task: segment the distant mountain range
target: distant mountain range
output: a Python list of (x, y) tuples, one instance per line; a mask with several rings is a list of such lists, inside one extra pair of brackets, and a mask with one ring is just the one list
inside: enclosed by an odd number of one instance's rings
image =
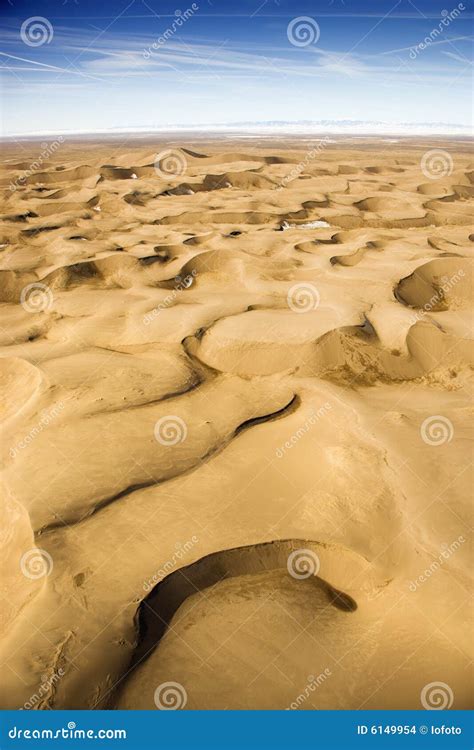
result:
[(469, 126), (457, 123), (429, 122), (411, 123), (407, 122), (393, 123), (375, 120), (329, 120), (306, 120), (290, 121), (280, 120), (258, 121), (239, 121), (224, 123), (206, 123), (193, 125), (174, 123), (156, 126), (146, 126), (130, 125), (90, 131), (66, 131), (26, 133), (15, 135), (22, 137), (42, 136), (63, 134), (80, 135), (131, 133), (149, 134), (174, 132), (213, 133), (230, 133), (244, 137), (248, 135), (303, 135), (326, 134), (354, 136), (370, 135), (401, 136), (433, 135), (472, 136), (474, 131)]
[[(406, 132), (421, 131), (432, 132), (436, 131), (469, 132), (469, 127), (455, 123), (444, 123), (440, 122), (432, 123), (427, 122), (415, 123), (404, 122), (396, 123), (391, 123), (375, 120), (327, 120), (304, 120), (292, 121), (278, 120), (257, 122), (253, 121), (244, 121), (221, 124), (209, 124), (209, 126), (218, 129), (278, 129), (291, 131), (296, 130), (306, 131), (325, 130), (335, 132), (339, 129), (344, 132), (350, 131), (365, 132), (376, 130), (380, 130), (384, 132)], [(207, 126), (196, 126), (199, 130)]]

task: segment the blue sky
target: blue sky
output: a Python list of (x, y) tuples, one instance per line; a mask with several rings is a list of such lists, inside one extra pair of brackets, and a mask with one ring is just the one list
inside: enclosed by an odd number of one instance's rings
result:
[(3, 0), (0, 78), (4, 133), (92, 131), (141, 127), (153, 129), (178, 124), (185, 126), (248, 121), (351, 120), (426, 123), (449, 123), (470, 124), (472, 73), (472, 1), (458, 3), (451, 0), (318, 0), (198, 0), (194, 4), (188, 0), (22, 0)]

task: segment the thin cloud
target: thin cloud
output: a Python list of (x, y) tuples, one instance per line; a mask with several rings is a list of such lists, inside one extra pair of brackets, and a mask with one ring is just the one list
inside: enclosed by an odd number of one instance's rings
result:
[[(16, 61), (25, 62), (33, 66), (32, 68), (28, 68), (28, 70), (35, 70), (35, 67), (39, 67), (42, 69), (48, 69), (57, 72), (66, 73), (96, 80), (103, 80), (101, 79), (78, 70), (73, 70), (56, 66), (25, 58), (13, 55), (0, 51), (0, 56)], [(22, 68), (14, 68), (16, 70)]]

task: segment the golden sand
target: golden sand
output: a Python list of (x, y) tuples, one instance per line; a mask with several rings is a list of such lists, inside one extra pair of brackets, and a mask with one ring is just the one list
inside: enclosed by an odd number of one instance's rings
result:
[[(160, 708), (163, 700), (178, 701), (183, 708), (349, 709), (424, 708), (433, 682), (452, 708), (470, 707), (469, 521), (471, 517), (470, 370), (472, 363), (472, 167), (468, 142), (329, 142), (316, 152), (303, 142), (172, 143), (150, 139), (92, 140), (65, 141), (38, 164), (39, 141), (6, 145), (0, 174), (5, 201), (0, 240), (2, 455), (2, 610), (0, 653), (3, 669), (2, 708)], [(425, 155), (441, 149), (441, 171)]]

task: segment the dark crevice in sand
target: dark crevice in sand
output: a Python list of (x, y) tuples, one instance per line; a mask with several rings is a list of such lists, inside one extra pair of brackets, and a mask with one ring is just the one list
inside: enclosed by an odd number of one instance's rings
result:
[(185, 395), (193, 391), (205, 382), (205, 378), (200, 377), (196, 372), (192, 372), (194, 377), (192, 381), (184, 387), (153, 400), (145, 401), (140, 403), (107, 408), (96, 411), (84, 417), (94, 417), (98, 415), (104, 415), (123, 412), (128, 412), (150, 407), (160, 404), (174, 398)]
[(89, 509), (82, 517), (74, 519), (64, 519), (47, 525), (35, 531), (36, 537), (46, 534), (56, 529), (78, 525), (109, 505), (122, 498), (130, 495), (137, 491), (164, 484), (169, 481), (189, 475), (227, 448), (234, 438), (247, 429), (258, 424), (279, 419), (293, 412), (300, 404), (300, 399), (295, 393), (290, 401), (282, 408), (274, 412), (245, 421), (234, 430), (231, 435), (216, 448), (214, 448), (197, 460), (195, 464), (186, 470), (172, 473), (160, 480), (152, 477), (147, 481), (130, 485), (119, 492), (102, 500)]
[(247, 420), (237, 427), (234, 433), (234, 437), (238, 435), (242, 432), (251, 427), (268, 421), (274, 421), (284, 416), (287, 416), (297, 410), (301, 405), (301, 399), (296, 393), (291, 401), (281, 409), (269, 415), (254, 418)]
[[(310, 598), (315, 589), (323, 589), (327, 596), (328, 604), (348, 613), (357, 611), (357, 603), (351, 596), (337, 589), (325, 580), (311, 573), (305, 579), (292, 576), (289, 570), (289, 555), (297, 550), (317, 556), (318, 543), (310, 540), (288, 539), (274, 541), (222, 550), (208, 555), (186, 566), (171, 572), (159, 581), (138, 607), (135, 617), (137, 643), (130, 664), (125, 673), (128, 677), (135, 667), (144, 662), (158, 646), (178, 610), (187, 599), (217, 585), (222, 581), (227, 579), (276, 571), (285, 572), (291, 584), (305, 590)], [(162, 572), (166, 573), (171, 565), (165, 563)], [(126, 684), (126, 680), (121, 683), (121, 689)], [(115, 703), (112, 697), (111, 704)]]

